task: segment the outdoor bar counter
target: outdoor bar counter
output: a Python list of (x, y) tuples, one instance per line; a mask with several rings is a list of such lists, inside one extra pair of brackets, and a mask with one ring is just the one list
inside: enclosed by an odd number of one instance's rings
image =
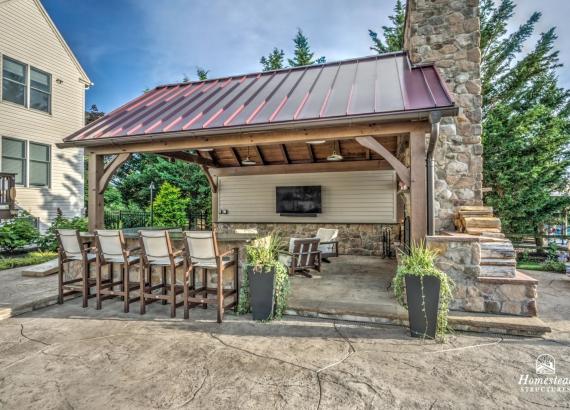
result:
[[(234, 248), (238, 248), (239, 260), (239, 274), (240, 282), (243, 275), (243, 266), (245, 259), (245, 246), (259, 235), (252, 233), (221, 233), (216, 235), (220, 254), (226, 252)], [(139, 242), (138, 231), (140, 229), (125, 229), (123, 230), (128, 250), (139, 246)], [(169, 230), (170, 237), (172, 242), (173, 250), (183, 250), (184, 246), (182, 232), (179, 228), (176, 230)], [(232, 268), (224, 275), (224, 288), (230, 288), (233, 286), (233, 279)], [(95, 246), (94, 239), (94, 233), (88, 232), (81, 232), (80, 235), (85, 242), (90, 242), (92, 246)], [(130, 275), (131, 280), (138, 281), (139, 270), (139, 266), (136, 265), (131, 268)], [(214, 286), (216, 282), (216, 272), (208, 271), (208, 278), (209, 286)], [(184, 271), (184, 267), (180, 267), (177, 271), (177, 280), (182, 282)], [(160, 273), (153, 269), (153, 282), (159, 283), (160, 279)], [(118, 264), (114, 269), (115, 274), (118, 274)], [(107, 267), (103, 267), (104, 275), (107, 271)], [(169, 280), (169, 275), (167, 275), (167, 283)], [(133, 253), (138, 255), (138, 250)], [(75, 271), (75, 267), (70, 268)], [(95, 268), (92, 265), (91, 269)]]

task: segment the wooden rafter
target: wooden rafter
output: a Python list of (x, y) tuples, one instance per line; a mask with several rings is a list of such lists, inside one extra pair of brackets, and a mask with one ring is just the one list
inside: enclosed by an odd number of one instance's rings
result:
[(280, 148), (282, 153), (283, 159), (284, 160), (286, 164), (290, 164), (290, 159), (287, 150), (285, 146), (285, 144), (280, 144)]
[(356, 141), (363, 146), (377, 153), (389, 163), (396, 172), (400, 179), (408, 186), (410, 186), (411, 177), (410, 176), (410, 169), (406, 167), (391, 153), (381, 144), (373, 137), (369, 136), (367, 137), (357, 137)]
[(117, 155), (105, 166), (102, 174), (98, 181), (97, 188), (99, 194), (102, 194), (105, 190), (112, 177), (120, 166), (130, 158), (131, 154), (127, 153), (123, 153)]
[(259, 158), (261, 166), (265, 164), (265, 161), (264, 156), (263, 156), (261, 151), (257, 145), (255, 145), (254, 148), (256, 153)]
[(313, 148), (312, 144), (306, 144), (309, 157), (310, 161), (310, 162), (314, 163), (315, 162), (315, 158), (313, 150)]
[(199, 155), (193, 154), (183, 151), (177, 151), (175, 152), (168, 152), (160, 153), (160, 155), (168, 158), (190, 162), (202, 165), (211, 166), (215, 166), (214, 162), (210, 159), (205, 158)]
[(242, 165), (241, 162), (241, 157), (240, 159), (239, 154), (236, 149), (237, 148), (231, 147), (231, 151), (234, 159), (236, 163), (240, 166)]

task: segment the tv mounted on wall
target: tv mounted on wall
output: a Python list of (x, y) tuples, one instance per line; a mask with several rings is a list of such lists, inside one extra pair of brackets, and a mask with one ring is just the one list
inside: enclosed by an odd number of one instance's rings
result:
[(322, 212), (321, 201), (321, 186), (289, 186), (285, 187), (276, 187), (276, 212), (284, 216), (314, 216)]

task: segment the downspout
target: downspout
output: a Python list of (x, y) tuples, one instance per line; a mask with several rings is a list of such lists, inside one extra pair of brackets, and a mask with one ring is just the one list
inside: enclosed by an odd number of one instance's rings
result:
[(429, 119), (431, 124), (431, 130), (427, 152), (426, 156), (427, 180), (427, 233), (429, 237), (435, 234), (434, 207), (434, 155), (435, 147), (439, 134), (439, 128), (442, 115), (441, 111), (435, 111), (430, 113)]

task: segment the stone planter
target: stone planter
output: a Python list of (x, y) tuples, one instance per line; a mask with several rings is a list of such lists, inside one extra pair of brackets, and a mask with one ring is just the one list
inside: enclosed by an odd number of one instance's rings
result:
[(267, 269), (264, 267), (258, 270), (250, 266), (247, 269), (250, 293), (250, 301), (253, 319), (256, 320), (266, 320), (272, 318), (275, 302), (275, 268)]
[[(405, 281), (410, 330), (412, 337), (429, 337), (434, 339), (436, 334), (439, 300), (440, 282), (439, 278), (432, 276), (426, 276), (422, 277), (410, 275), (405, 275)], [(425, 300), (425, 313), (423, 304), (422, 300)], [(422, 294), (422, 279), (423, 281), (423, 297)]]

